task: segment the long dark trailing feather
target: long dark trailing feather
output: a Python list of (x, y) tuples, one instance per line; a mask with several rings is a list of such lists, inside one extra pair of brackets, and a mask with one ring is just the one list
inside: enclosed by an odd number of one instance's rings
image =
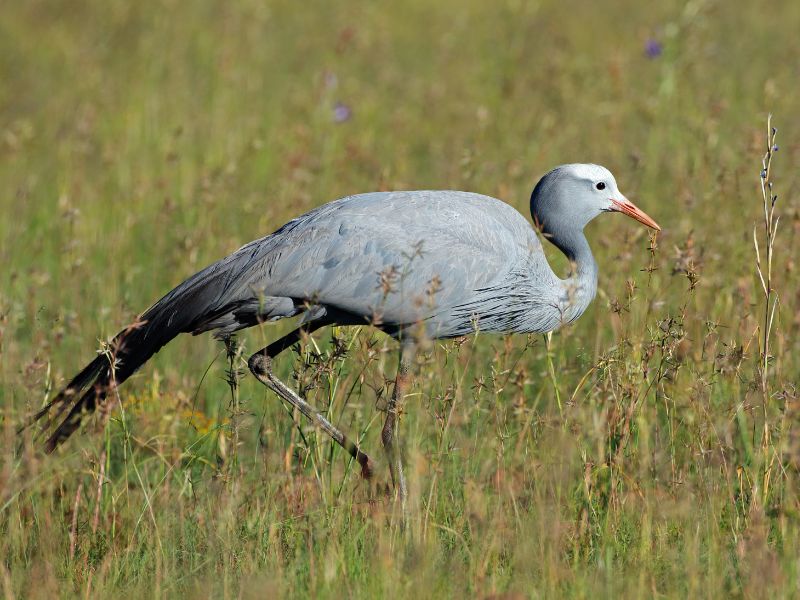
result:
[(157, 302), (134, 323), (117, 334), (108, 344), (104, 351), (80, 371), (55, 398), (33, 416), (26, 426), (38, 421), (41, 425), (41, 432), (48, 436), (44, 446), (48, 454), (78, 429), (84, 416), (94, 412), (112, 393), (115, 387), (122, 384), (167, 343), (181, 333), (202, 331), (206, 322), (229, 310), (232, 302), (236, 305), (237, 299), (225, 299), (225, 282), (232, 267), (238, 263), (241, 268), (241, 258), (238, 252), (193, 275)]

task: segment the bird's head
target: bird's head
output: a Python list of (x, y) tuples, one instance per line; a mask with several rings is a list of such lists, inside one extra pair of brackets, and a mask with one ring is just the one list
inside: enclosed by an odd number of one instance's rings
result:
[(547, 236), (558, 236), (572, 230), (581, 230), (593, 219), (604, 212), (621, 212), (656, 230), (660, 230), (659, 225), (650, 217), (626, 198), (619, 190), (614, 177), (609, 170), (601, 166), (592, 164), (569, 164), (557, 167), (543, 176), (535, 187), (531, 196), (531, 213), (537, 227)]

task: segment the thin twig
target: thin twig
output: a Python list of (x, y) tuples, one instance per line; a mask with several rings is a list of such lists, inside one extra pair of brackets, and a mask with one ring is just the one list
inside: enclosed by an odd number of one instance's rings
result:
[(231, 399), (229, 407), (229, 416), (231, 436), (231, 448), (229, 466), (232, 468), (240, 467), (238, 459), (238, 450), (240, 443), (240, 434), (239, 436), (241, 408), (239, 393), (239, 382), (242, 377), (242, 371), (236, 366), (241, 356), (242, 347), (233, 335), (225, 339), (226, 359), (227, 357), (229, 367), (226, 372), (226, 380), (230, 389), (231, 395)]
[(82, 481), (78, 486), (75, 497), (70, 534), (69, 560), (72, 562), (74, 558), (77, 540), (77, 527), (79, 506), (83, 487)]
[(101, 453), (100, 462), (100, 470), (98, 480), (96, 499), (95, 509), (92, 524), (92, 533), (95, 534), (97, 530), (99, 522), (99, 516), (102, 497), (102, 491), (105, 478), (106, 451), (105, 450)]
[(777, 291), (773, 288), (772, 273), (772, 266), (774, 254), (774, 247), (779, 219), (775, 213), (778, 196), (773, 194), (772, 161), (774, 154), (778, 149), (776, 142), (777, 129), (772, 124), (770, 114), (767, 123), (767, 148), (762, 160), (762, 169), (760, 175), (760, 185), (762, 197), (764, 237), (762, 241), (765, 257), (763, 261), (756, 227), (753, 232), (757, 273), (762, 287), (764, 302), (763, 323), (761, 327), (762, 352), (759, 363), (763, 426), (761, 466), (762, 470), (760, 479), (762, 500), (766, 502), (768, 492), (773, 461), (766, 458), (771, 445), (771, 436), (769, 416), (770, 384), (769, 364), (770, 360), (770, 340), (776, 311), (779, 301)]

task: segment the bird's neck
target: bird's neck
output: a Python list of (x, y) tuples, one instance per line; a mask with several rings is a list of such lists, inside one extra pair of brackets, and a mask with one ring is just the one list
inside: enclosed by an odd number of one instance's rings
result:
[(598, 268), (587, 240), (581, 231), (575, 231), (568, 234), (554, 236), (551, 240), (566, 256), (570, 260), (571, 268), (570, 275), (565, 279), (560, 279), (558, 303), (565, 322), (571, 322), (578, 318), (586, 309), (594, 298), (597, 290)]

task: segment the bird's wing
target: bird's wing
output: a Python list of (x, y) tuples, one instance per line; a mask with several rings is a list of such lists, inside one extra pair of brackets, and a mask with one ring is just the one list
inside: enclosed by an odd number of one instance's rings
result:
[(247, 245), (228, 258), (242, 263), (238, 269), (226, 269), (230, 275), (219, 295), (218, 305), (258, 297), (283, 297), (310, 301), (364, 318), (378, 317), (385, 324), (404, 325), (428, 318), (443, 308), (463, 304), (476, 292), (503, 279), (520, 262), (542, 254), (541, 245), (526, 219), (512, 207), (498, 200), (472, 193), (445, 191), (416, 191), (362, 194), (345, 198), (325, 205), (290, 222), (273, 234)]

